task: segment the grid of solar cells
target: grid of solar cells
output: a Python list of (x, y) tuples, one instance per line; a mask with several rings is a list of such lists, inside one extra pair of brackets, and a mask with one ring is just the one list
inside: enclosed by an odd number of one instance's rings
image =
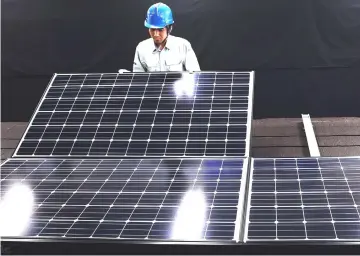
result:
[[(2, 165), (1, 180), (2, 198), (19, 183), (30, 188), (35, 198), (29, 229), (20, 236), (31, 237), (103, 238), (138, 239), (222, 240), (232, 240), (234, 236), (242, 175), (243, 161), (239, 159), (142, 159), (102, 160), (80, 159), (76, 160), (52, 159), (10, 159)], [(15, 199), (11, 199), (13, 204), (26, 195), (17, 195)]]
[(250, 181), (250, 199), (248, 208), (247, 235), (246, 241), (261, 240), (360, 240), (360, 158), (299, 158), (297, 159), (254, 159)]
[(247, 152), (247, 125), (249, 118), (249, 91), (250, 73), (215, 73), (186, 74), (177, 73), (123, 74), (84, 74), (56, 75), (37, 110), (29, 127), (15, 154), (17, 156), (29, 157), (34, 156), (42, 157), (51, 156), (135, 156), (139, 157), (148, 156), (168, 157), (175, 156), (195, 156), (199, 157), (210, 156), (245, 156)]

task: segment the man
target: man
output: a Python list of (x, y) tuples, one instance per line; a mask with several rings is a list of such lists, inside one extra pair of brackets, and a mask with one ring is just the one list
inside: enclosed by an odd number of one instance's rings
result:
[(153, 5), (148, 9), (145, 25), (149, 30), (150, 38), (139, 43), (136, 48), (133, 66), (133, 72), (152, 72), (175, 71), (200, 71), (199, 63), (190, 43), (185, 39), (170, 35), (171, 34), (174, 22), (171, 9), (166, 5), (162, 3), (158, 3)]

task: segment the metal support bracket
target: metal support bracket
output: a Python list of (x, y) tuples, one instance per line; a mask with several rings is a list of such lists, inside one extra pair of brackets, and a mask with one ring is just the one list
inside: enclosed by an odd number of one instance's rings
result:
[(320, 157), (320, 152), (318, 146), (318, 145), (313, 127), (310, 116), (309, 114), (302, 114), (302, 118), (304, 126), (306, 136), (309, 150), (310, 152), (310, 156), (313, 157)]
[(301, 114), (305, 130), (306, 139), (307, 141), (311, 157), (319, 157), (320, 155), (319, 146), (318, 146), (315, 134), (313, 124), (312, 126), (310, 115), (308, 114)]

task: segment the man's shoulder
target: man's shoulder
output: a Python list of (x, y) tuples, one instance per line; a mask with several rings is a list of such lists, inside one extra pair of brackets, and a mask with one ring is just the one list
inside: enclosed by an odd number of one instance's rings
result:
[(146, 49), (154, 47), (153, 40), (152, 38), (147, 38), (149, 39), (146, 39), (138, 43), (137, 47), (138, 51), (140, 49), (148, 48)]
[(180, 37), (172, 35), (168, 36), (171, 37), (171, 41), (172, 40), (176, 43), (182, 45), (190, 46), (191, 45), (189, 41), (187, 39)]

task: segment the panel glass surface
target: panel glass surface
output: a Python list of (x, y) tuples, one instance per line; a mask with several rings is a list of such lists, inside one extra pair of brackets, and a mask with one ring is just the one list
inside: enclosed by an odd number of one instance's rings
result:
[(197, 241), (204, 240), (233, 240), (237, 229), (237, 218), (242, 180), (243, 161), (239, 159), (133, 159), (111, 160), (74, 159), (70, 160), (58, 159), (11, 159), (2, 165), (1, 178), (1, 232), (3, 237), (11, 236), (49, 238), (86, 238), (170, 240), (168, 239)]
[(247, 153), (247, 137), (251, 116), (249, 97), (250, 91), (250, 73), (215, 73), (176, 73), (82, 74), (56, 75), (44, 96), (15, 155), (23, 157), (72, 156), (88, 157), (86, 156), (104, 157), (108, 156), (141, 157), (153, 156), (160, 157), (202, 157), (206, 156), (225, 157), (244, 157)]
[(294, 159), (254, 159), (250, 181), (250, 199), (248, 207), (247, 224), (247, 241), (266, 240), (355, 240), (360, 241), (360, 158), (296, 158)]

